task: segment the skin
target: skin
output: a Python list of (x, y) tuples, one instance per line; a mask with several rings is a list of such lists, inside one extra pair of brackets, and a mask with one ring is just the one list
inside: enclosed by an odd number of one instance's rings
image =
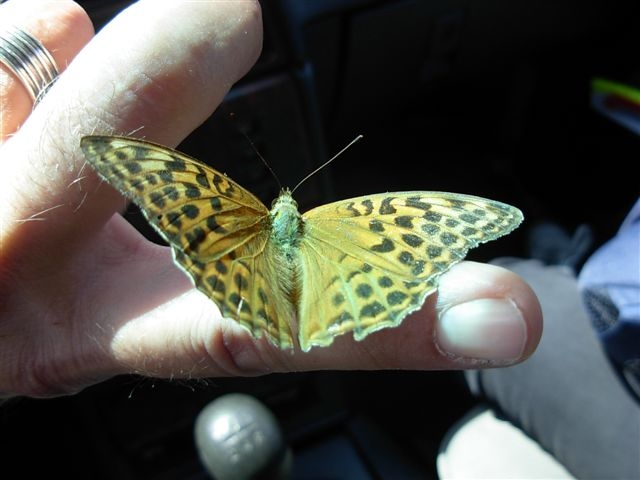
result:
[[(25, 89), (4, 66), (0, 65), (0, 292), (0, 396), (45, 396), (71, 394), (114, 375), (133, 372), (153, 377), (178, 378), (241, 375), (320, 369), (458, 369), (515, 364), (532, 354), (541, 336), (542, 318), (539, 304), (532, 290), (515, 274), (494, 266), (469, 262), (458, 264), (442, 277), (438, 294), (429, 297), (422, 310), (407, 318), (399, 328), (383, 330), (358, 343), (348, 335), (338, 338), (330, 348), (316, 348), (307, 353), (278, 350), (263, 340), (255, 340), (233, 322), (222, 318), (216, 306), (193, 287), (187, 277), (174, 265), (168, 248), (149, 243), (119, 215), (126, 203), (113, 189), (102, 183), (84, 161), (78, 144), (82, 134), (130, 134), (173, 147), (212, 113), (232, 85), (248, 71), (259, 55), (262, 38), (261, 11), (256, 1), (214, 2), (162, 2), (142, 0), (120, 15), (95, 37), (88, 16), (73, 2), (60, 0), (45, 2), (10, 2), (0, 5), (0, 19), (32, 32), (54, 56), (62, 75), (34, 110)], [(460, 343), (446, 318), (449, 312), (464, 313), (482, 334)], [(494, 321), (499, 317), (505, 321), (505, 329)]]

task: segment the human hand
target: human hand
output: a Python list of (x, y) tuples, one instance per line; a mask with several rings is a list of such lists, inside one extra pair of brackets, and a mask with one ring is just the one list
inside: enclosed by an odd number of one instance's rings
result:
[(379, 331), (359, 343), (346, 334), (328, 348), (313, 348), (309, 353), (281, 351), (263, 339), (257, 341), (231, 320), (223, 319), (214, 303), (194, 289), (187, 277), (173, 263), (169, 249), (147, 241), (118, 214), (126, 203), (86, 166), (79, 146), (82, 135), (131, 133), (167, 145), (176, 145), (211, 114), (232, 85), (247, 72), (259, 54), (261, 43), (260, 9), (257, 1), (217, 2), (160, 2), (141, 0), (121, 14), (93, 39), (89, 18), (77, 5), (67, 1), (46, 2), (34, 9), (33, 2), (11, 2), (0, 6), (0, 18), (33, 33), (53, 54), (60, 70), (69, 65), (35, 110), (21, 85), (0, 64), (0, 133), (0, 318), (0, 396), (22, 395), (41, 396), (73, 393), (116, 374), (128, 373), (175, 378), (240, 375), (321, 369), (458, 369), (505, 365), (521, 361), (532, 353), (540, 339), (542, 318), (538, 301), (530, 288), (516, 275), (498, 267), (470, 262), (460, 263), (442, 276), (438, 293), (429, 297), (422, 310), (405, 319), (401, 327)]

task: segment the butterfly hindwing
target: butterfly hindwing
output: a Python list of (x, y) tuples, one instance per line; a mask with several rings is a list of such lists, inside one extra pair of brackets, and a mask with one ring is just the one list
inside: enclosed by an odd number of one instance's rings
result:
[(256, 338), (261, 338), (264, 333), (271, 342), (281, 348), (292, 348), (294, 341), (290, 322), (294, 317), (293, 307), (287, 299), (277, 267), (270, 259), (269, 251), (271, 247), (267, 240), (268, 235), (264, 234), (254, 241), (244, 244), (232, 253), (223, 256), (213, 261), (205, 262), (189, 257), (178, 249), (174, 249), (174, 257), (183, 270), (191, 276), (197, 288), (204, 293), (218, 305), (223, 316), (237, 321)]

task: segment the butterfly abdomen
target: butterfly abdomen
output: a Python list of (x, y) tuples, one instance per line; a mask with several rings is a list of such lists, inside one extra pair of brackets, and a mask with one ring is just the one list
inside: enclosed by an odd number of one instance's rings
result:
[(282, 287), (284, 294), (292, 305), (297, 305), (300, 293), (300, 270), (299, 247), (304, 231), (303, 219), (298, 210), (298, 206), (288, 189), (283, 189), (278, 197), (274, 201), (270, 212), (271, 228), (269, 241), (272, 253), (271, 257), (275, 265), (279, 285)]

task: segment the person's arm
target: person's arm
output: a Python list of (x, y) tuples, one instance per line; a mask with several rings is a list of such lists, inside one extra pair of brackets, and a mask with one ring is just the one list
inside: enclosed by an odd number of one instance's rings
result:
[(257, 341), (231, 320), (223, 319), (214, 303), (195, 290), (184, 273), (174, 265), (169, 248), (147, 242), (119, 213), (126, 203), (113, 189), (103, 184), (85, 162), (80, 149), (80, 137), (89, 134), (130, 134), (170, 146), (175, 146), (212, 113), (232, 85), (248, 71), (260, 53), (262, 30), (258, 1), (164, 2), (141, 0), (122, 13), (92, 39), (89, 18), (70, 1), (50, 2), (56, 9), (24, 7), (28, 2), (10, 2), (0, 6), (0, 17), (29, 30), (52, 51), (63, 74), (33, 111), (20, 86), (0, 64), (0, 99), (3, 108), (14, 113), (2, 117), (4, 137), (0, 152), (0, 396), (68, 394), (117, 374), (133, 372), (161, 378), (243, 375), (318, 369), (458, 369), (511, 364), (523, 360), (534, 351), (541, 334), (541, 311), (534, 293), (519, 277), (501, 268), (469, 262), (460, 263), (442, 277), (439, 292), (398, 328), (378, 332), (359, 343), (346, 334), (330, 348), (314, 348), (309, 353), (281, 351), (264, 341)]

